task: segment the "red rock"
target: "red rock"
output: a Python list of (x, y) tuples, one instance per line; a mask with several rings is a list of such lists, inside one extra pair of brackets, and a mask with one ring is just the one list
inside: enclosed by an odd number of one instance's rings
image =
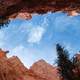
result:
[(20, 2), (22, 0), (3, 0), (3, 5), (6, 5), (7, 7), (13, 5), (14, 5)]
[(31, 70), (37, 75), (48, 80), (59, 80), (59, 78), (58, 71), (56, 67), (54, 67), (43, 60), (39, 60), (38, 62), (34, 63), (30, 69)]
[[(25, 12), (30, 14), (29, 18), (27, 19), (31, 19), (31, 16), (30, 18), (31, 14), (37, 13), (39, 14), (43, 14), (49, 12), (55, 12), (60, 11), (69, 13), (69, 15), (74, 16), (78, 15), (79, 12), (80, 14), (80, 1), (78, 0), (1, 0), (0, 3), (0, 14), (1, 18), (0, 16), (1, 21), (0, 19), (0, 24), (5, 23), (5, 20), (9, 20), (11, 17), (13, 15), (18, 14), (20, 16), (19, 12), (20, 13), (25, 13)], [(17, 15), (16, 16), (12, 19), (16, 18)], [(25, 19), (25, 15), (23, 18)]]
[[(3, 55), (0, 59), (0, 80), (61, 80), (61, 78), (59, 78), (60, 74), (59, 76), (57, 67), (55, 67), (52, 65), (51, 65), (45, 61), (44, 60), (40, 60), (34, 63), (30, 68), (31, 69), (26, 68), (17, 56), (13, 56), (9, 58), (6, 58), (8, 57), (4, 55), (6, 55), (5, 52), (7, 52), (0, 49), (0, 54), (4, 54)], [(78, 73), (77, 69), (78, 68), (74, 69), (75, 74), (79, 75), (80, 75), (80, 74), (78, 74), (79, 72)], [(76, 57), (79, 61), (80, 59), (80, 54), (77, 54)]]
[[(13, 79), (18, 80), (51, 80), (56, 79), (54, 80), (59, 80), (59, 76), (57, 74), (57, 68), (54, 67), (49, 64), (43, 60), (39, 60), (38, 62), (34, 63), (32, 67), (30, 69), (26, 68), (17, 56), (12, 56), (14, 57), (7, 58), (7, 55), (6, 57), (4, 56), (0, 58), (0, 80), (15, 80)], [(0, 50), (0, 54), (5, 54), (6, 56), (5, 51)]]

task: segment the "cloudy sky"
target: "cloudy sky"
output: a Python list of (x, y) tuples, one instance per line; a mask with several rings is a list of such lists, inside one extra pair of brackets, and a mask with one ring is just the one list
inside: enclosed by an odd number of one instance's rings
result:
[(46, 60), (47, 62), (51, 64), (55, 64), (56, 60), (56, 51), (55, 46), (58, 42), (59, 43), (64, 46), (66, 46), (64, 47), (70, 51), (69, 54), (72, 55), (74, 54), (80, 50), (80, 44), (79, 46), (80, 42), (80, 16), (76, 16), (72, 17), (70, 16), (66, 16), (68, 15), (60, 12), (58, 12), (53, 14), (52, 13), (48, 13), (43, 15), (33, 15), (33, 18), (30, 20), (21, 20), (17, 19), (10, 22), (9, 26), (1, 29), (0, 32), (0, 47), (5, 50), (9, 50), (11, 52), (8, 55), (8, 57), (15, 55), (19, 57), (26, 67), (27, 65), (28, 69), (35, 61), (42, 59)]

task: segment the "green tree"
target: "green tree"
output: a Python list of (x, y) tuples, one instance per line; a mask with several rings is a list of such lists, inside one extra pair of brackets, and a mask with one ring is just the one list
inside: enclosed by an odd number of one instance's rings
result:
[(0, 16), (0, 30), (2, 27), (6, 27), (4, 26), (8, 27), (8, 25), (10, 21), (11, 20), (9, 20), (6, 18), (2, 16)]
[(59, 72), (62, 78), (63, 76), (64, 80), (75, 80), (73, 74), (74, 76), (73, 70), (74, 66), (72, 62), (69, 58), (69, 55), (67, 50), (60, 46), (62, 45), (58, 44), (57, 43), (56, 47), (58, 59), (58, 62)]

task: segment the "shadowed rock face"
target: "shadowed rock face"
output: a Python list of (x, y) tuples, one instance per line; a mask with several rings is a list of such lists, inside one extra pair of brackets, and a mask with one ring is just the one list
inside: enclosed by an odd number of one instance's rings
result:
[[(6, 20), (13, 19), (17, 17), (18, 15), (18, 18), (31, 19), (31, 14), (35, 13), (42, 14), (49, 12), (54, 12), (59, 11), (68, 12), (70, 16), (71, 15), (78, 15), (74, 13), (79, 12), (80, 12), (80, 1), (78, 0), (0, 0), (0, 23), (6, 23)], [(75, 12), (72, 12), (73, 11)], [(27, 14), (24, 14), (25, 13)], [(23, 16), (24, 15), (26, 16)]]
[(75, 10), (79, 11), (80, 9), (80, 1), (78, 0), (1, 0), (0, 3), (0, 15), (4, 15), (8, 16), (18, 12), (24, 12), (33, 13), (37, 13), (41, 14), (46, 13), (49, 11), (53, 12), (58, 11), (70, 11), (68, 10), (72, 11), (70, 10)]

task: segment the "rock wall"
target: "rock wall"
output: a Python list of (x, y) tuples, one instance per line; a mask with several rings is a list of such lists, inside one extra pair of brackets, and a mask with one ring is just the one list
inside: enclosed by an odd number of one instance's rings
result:
[(51, 80), (56, 79), (54, 80), (59, 80), (59, 78), (57, 74), (57, 69), (53, 67), (49, 64), (47, 63), (43, 60), (41, 60), (33, 64), (31, 68), (29, 69), (26, 68), (19, 59), (18, 57), (14, 56), (9, 58), (5, 57), (4, 59), (4, 57), (0, 59), (0, 80)]
[(37, 75), (48, 80), (61, 80), (59, 78), (58, 71), (56, 67), (54, 67), (43, 60), (40, 60), (38, 61), (32, 65), (33, 66), (29, 69), (31, 70)]
[(29, 19), (33, 18), (31, 17), (32, 16), (30, 15), (35, 13), (42, 14), (49, 12), (54, 12), (59, 11), (66, 12), (70, 13), (68, 14), (73, 16), (78, 15), (79, 12), (80, 14), (80, 1), (78, 0), (0, 0), (0, 24), (3, 24), (7, 22), (8, 20), (16, 18), (18, 15), (18, 18)]
[(17, 56), (14, 56), (10, 58), (7, 60), (8, 63), (12, 65), (12, 67), (16, 70), (14, 71), (18, 72), (18, 74), (24, 74), (27, 70), (28, 72), (28, 70), (19, 59)]
[(17, 75), (18, 77), (17, 73), (12, 66), (13, 65), (9, 65), (5, 58), (1, 58), (3, 59), (0, 59), (0, 80), (17, 80)]
[[(49, 64), (43, 60), (40, 60), (34, 63), (30, 68), (31, 69), (26, 68), (17, 56), (15, 56), (8, 58), (5, 56), (4, 58), (4, 56), (0, 58), (0, 80), (60, 80), (60, 78), (58, 72), (57, 67), (55, 67)], [(77, 55), (76, 56), (77, 60), (80, 60), (80, 54), (79, 54)], [(76, 72), (76, 68), (75, 71), (76, 75), (77, 73)]]

